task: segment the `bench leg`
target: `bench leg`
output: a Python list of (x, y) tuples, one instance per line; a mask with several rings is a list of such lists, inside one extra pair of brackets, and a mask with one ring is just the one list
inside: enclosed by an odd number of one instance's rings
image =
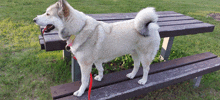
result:
[(80, 67), (78, 63), (75, 59), (71, 57), (71, 69), (72, 79), (73, 83), (75, 81), (80, 81), (81, 79), (81, 74)]
[(202, 77), (203, 76), (199, 76), (193, 79), (194, 85), (193, 84), (194, 88), (195, 88), (199, 87)]
[(160, 60), (164, 60), (167, 61), (169, 57), (173, 42), (174, 38), (175, 37), (167, 37), (163, 39), (163, 42), (161, 50), (160, 59)]
[(69, 52), (65, 50), (63, 50), (63, 57), (68, 63), (71, 59), (71, 52)]

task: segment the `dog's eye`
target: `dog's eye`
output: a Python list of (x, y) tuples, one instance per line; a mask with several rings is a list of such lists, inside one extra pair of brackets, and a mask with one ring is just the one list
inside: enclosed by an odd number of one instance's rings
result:
[(48, 13), (45, 15), (49, 16), (51, 14)]

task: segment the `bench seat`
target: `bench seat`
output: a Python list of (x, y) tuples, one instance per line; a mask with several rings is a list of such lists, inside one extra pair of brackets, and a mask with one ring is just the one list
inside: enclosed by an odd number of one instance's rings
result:
[[(148, 92), (169, 86), (170, 85), (174, 84), (194, 78), (220, 69), (220, 58), (217, 58), (217, 56), (209, 52), (206, 53), (198, 54), (191, 56), (180, 58), (177, 59), (164, 62), (152, 64), (150, 66), (150, 70), (148, 78), (148, 82), (144, 85), (140, 85), (136, 82), (141, 78), (142, 74), (142, 68), (140, 68), (135, 78), (131, 80), (126, 77), (126, 73), (127, 74), (133, 70), (131, 69), (125, 70), (118, 72), (111, 73), (104, 75), (103, 80), (100, 82), (94, 80), (93, 83), (91, 94), (91, 100), (106, 100), (104, 99), (120, 100), (133, 97), (138, 96), (142, 94), (146, 94)], [(51, 91), (52, 97), (53, 99), (62, 100), (83, 100), (88, 98), (87, 90), (82, 97), (76, 97), (71, 94), (77, 90), (78, 90), (81, 84), (80, 81), (75, 81), (77, 82), (68, 83), (56, 86), (51, 87)]]

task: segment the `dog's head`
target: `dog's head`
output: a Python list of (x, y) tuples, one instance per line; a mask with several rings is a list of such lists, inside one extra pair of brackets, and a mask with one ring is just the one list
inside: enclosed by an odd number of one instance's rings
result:
[(68, 4), (66, 0), (59, 0), (59, 1), (52, 5), (48, 7), (45, 13), (41, 15), (37, 15), (37, 17), (33, 19), (36, 24), (42, 26), (46, 26), (45, 32), (50, 32), (52, 30), (57, 29), (59, 33), (59, 35), (61, 38), (61, 39), (65, 40), (65, 37), (67, 37), (67, 35), (65, 35), (64, 31), (65, 31), (64, 29), (65, 25), (65, 21), (70, 14), (70, 12), (67, 4)]

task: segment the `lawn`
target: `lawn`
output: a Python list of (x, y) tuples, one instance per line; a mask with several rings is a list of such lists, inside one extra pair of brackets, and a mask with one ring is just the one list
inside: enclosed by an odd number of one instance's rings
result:
[[(38, 35), (40, 34), (39, 27), (33, 23), (32, 19), (38, 15), (44, 13), (47, 7), (58, 0), (1, 0), (0, 3), (0, 73), (0, 100), (19, 100), (28, 99), (47, 100), (51, 99), (50, 86), (60, 85), (61, 84), (71, 82), (70, 63), (64, 61), (62, 57), (62, 51), (58, 51), (48, 52), (41, 50), (38, 39)], [(206, 16), (211, 13), (220, 13), (220, 4), (219, 0), (67, 0), (73, 7), (87, 14), (100, 13), (120, 13), (137, 12), (143, 8), (150, 6), (155, 7), (157, 11), (173, 11), (193, 17), (204, 22), (214, 24), (215, 28), (214, 32), (175, 37), (173, 46), (171, 51), (170, 60), (173, 59), (188, 56), (205, 52), (211, 52), (219, 56), (220, 56), (220, 22), (216, 21), (213, 18)], [(220, 70), (206, 75), (202, 78), (201, 85), (195, 89), (192, 86), (192, 82), (188, 81), (174, 85), (148, 93), (148, 94), (139, 96), (135, 98), (131, 98), (130, 100), (134, 100), (138, 99), (142, 100), (147, 99), (169, 99), (173, 100), (180, 99), (190, 99), (195, 100), (200, 99), (213, 100), (220, 99)], [(107, 73), (111, 70), (117, 71), (122, 66), (126, 68), (132, 65), (132, 61), (129, 55), (113, 60), (114, 63), (119, 63), (117, 67), (112, 68), (108, 67), (105, 68), (105, 73)], [(154, 62), (158, 62), (158, 54), (154, 61)], [(113, 66), (110, 64), (105, 64), (105, 66)]]

